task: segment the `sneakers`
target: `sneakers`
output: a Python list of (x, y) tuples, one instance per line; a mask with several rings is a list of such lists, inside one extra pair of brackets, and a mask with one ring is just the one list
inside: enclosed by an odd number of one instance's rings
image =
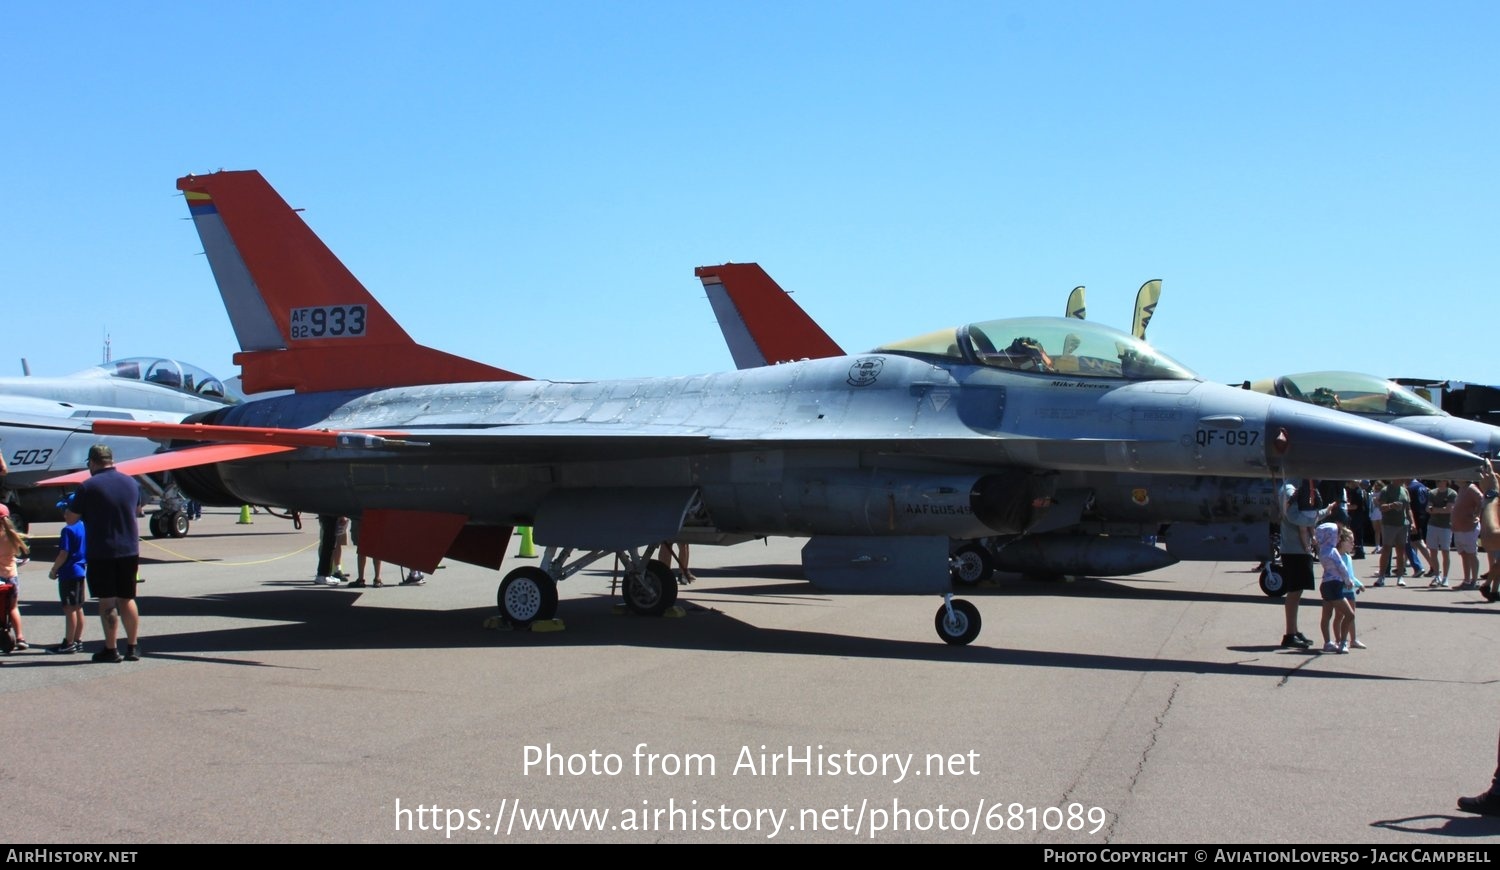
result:
[(1362, 650), (1367, 649), (1367, 645), (1356, 639), (1348, 642), (1347, 643), (1345, 651), (1349, 648), (1358, 649)]
[(1426, 576), (1433, 578), (1440, 577), (1439, 570), (1434, 567), (1427, 572)]
[(322, 578), (324, 583), (329, 586), (340, 586), (340, 579), (335, 575), (329, 575)]
[(81, 642), (75, 642), (69, 643), (64, 641), (53, 647), (46, 648), (46, 652), (50, 654), (72, 654), (82, 652), (83, 648)]
[(1298, 633), (1289, 635), (1284, 635), (1280, 644), (1281, 648), (1289, 648), (1306, 649), (1312, 647), (1312, 642), (1299, 632)]
[(138, 645), (133, 645), (127, 644), (127, 649), (123, 659), (125, 661), (135, 662), (140, 660), (140, 651)]
[(123, 659), (117, 649), (113, 647), (103, 647), (92, 656), (92, 661), (96, 663), (121, 663)]
[(1428, 575), (1434, 578), (1428, 583), (1428, 588), (1436, 588), (1442, 585), (1441, 577), (1434, 574), (1432, 575)]
[(1347, 653), (1349, 649), (1349, 642), (1345, 641), (1342, 641), (1337, 644), (1337, 651), (1340, 653)]
[(1330, 640), (1325, 642), (1322, 648), (1323, 652), (1334, 653), (1342, 651), (1340, 647), (1340, 644)]
[(17, 651), (22, 651), (27, 650), (30, 648), (28, 643), (23, 639), (18, 638), (15, 643), (14, 650)]
[(1406, 587), (1407, 585), (1405, 580), (1398, 576), (1397, 580), (1396, 585), (1400, 587)]
[(1386, 578), (1382, 575), (1377, 578), (1373, 584), (1369, 584), (1373, 587), (1384, 587), (1386, 584)]
[(1462, 811), (1481, 815), (1500, 816), (1500, 797), (1490, 791), (1480, 795), (1471, 797), (1459, 797), (1457, 803), (1457, 808)]
[(336, 569), (332, 575), (333, 578), (342, 581), (346, 581), (349, 579), (347, 574), (341, 569)]
[(425, 575), (420, 571), (413, 570), (409, 572), (405, 579), (401, 581), (401, 585), (425, 585)]

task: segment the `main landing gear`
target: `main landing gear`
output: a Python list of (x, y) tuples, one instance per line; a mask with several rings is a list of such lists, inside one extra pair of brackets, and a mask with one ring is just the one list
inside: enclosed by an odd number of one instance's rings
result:
[(514, 627), (523, 627), (537, 621), (549, 620), (555, 617), (558, 603), (557, 584), (602, 557), (616, 555), (625, 567), (622, 596), (627, 607), (636, 614), (646, 616), (661, 616), (677, 602), (678, 582), (667, 565), (651, 557), (656, 552), (653, 546), (619, 551), (591, 551), (570, 561), (573, 549), (548, 547), (539, 566), (521, 566), (508, 573), (498, 587), (497, 602), (502, 620)]
[(954, 582), (964, 586), (975, 586), (990, 579), (995, 571), (993, 558), (983, 542), (972, 542), (957, 549), (950, 557), (950, 573)]
[(184, 537), (189, 533), (190, 521), (186, 512), (178, 511), (161, 510), (151, 514), (148, 521), (151, 537)]

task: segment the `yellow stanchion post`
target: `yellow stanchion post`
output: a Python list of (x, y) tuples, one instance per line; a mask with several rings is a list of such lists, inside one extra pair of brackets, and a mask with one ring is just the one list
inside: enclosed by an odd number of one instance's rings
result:
[(525, 558), (535, 558), (537, 554), (535, 550), (532, 534), (532, 528), (528, 526), (519, 526), (521, 540), (518, 552), (518, 557)]
[(252, 524), (250, 506), (246, 504), (241, 506), (241, 509), (238, 524)]

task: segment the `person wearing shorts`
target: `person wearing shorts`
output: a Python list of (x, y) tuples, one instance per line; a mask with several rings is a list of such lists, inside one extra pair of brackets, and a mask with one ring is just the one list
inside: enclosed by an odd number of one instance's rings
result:
[(1471, 482), (1458, 492), (1451, 517), (1454, 549), (1459, 553), (1463, 575), (1463, 580), (1458, 589), (1474, 589), (1478, 584), (1479, 575), (1477, 551), (1480, 532), (1480, 522), (1479, 515), (1483, 505), (1484, 494), (1477, 484)]
[(1281, 540), (1282, 577), (1286, 591), (1284, 604), (1285, 630), (1280, 646), (1284, 648), (1305, 649), (1312, 647), (1312, 641), (1298, 630), (1298, 612), (1303, 592), (1316, 589), (1314, 570), (1314, 557), (1304, 542), (1309, 537), (1306, 533), (1327, 517), (1329, 509), (1321, 505), (1321, 499), (1317, 494), (1315, 481), (1308, 480), (1300, 484), (1285, 483), (1280, 490), (1282, 519)]
[[(92, 657), (95, 663), (115, 663), (139, 660), (139, 615), (136, 600), (136, 591), (139, 560), (139, 534), (136, 511), (140, 490), (135, 480), (114, 468), (111, 447), (97, 443), (88, 452), (87, 463), (91, 476), (78, 491), (77, 504), (85, 526), (85, 544), (87, 555), (86, 579), (89, 593), (99, 600), (99, 611), (104, 633), (104, 646)], [(117, 649), (117, 637), (122, 622), (126, 634), (127, 650), (123, 658)]]
[(1410, 497), (1405, 487), (1398, 482), (1392, 481), (1387, 484), (1380, 496), (1383, 547), (1376, 587), (1384, 586), (1386, 578), (1391, 576), (1392, 554), (1395, 556), (1395, 576), (1400, 586), (1405, 586), (1406, 554), (1411, 517)]
[(86, 551), (86, 531), (75, 504), (78, 495), (74, 492), (58, 504), (64, 515), (65, 525), (59, 536), (58, 553), (48, 576), (58, 582), (58, 593), (64, 616), (65, 636), (61, 643), (46, 650), (51, 654), (70, 654), (82, 651), (81, 636), (85, 623), (83, 608), (85, 601)]
[(1429, 586), (1438, 587), (1448, 587), (1448, 578), (1451, 565), (1451, 552), (1453, 544), (1451, 520), (1457, 494), (1448, 480), (1441, 480), (1429, 491), (1428, 520), (1426, 541), (1432, 554), (1432, 566), (1435, 576)]

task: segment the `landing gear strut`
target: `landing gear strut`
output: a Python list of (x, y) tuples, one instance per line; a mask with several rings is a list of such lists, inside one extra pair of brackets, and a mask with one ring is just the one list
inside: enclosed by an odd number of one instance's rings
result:
[(946, 595), (944, 603), (938, 610), (935, 616), (935, 627), (940, 639), (951, 645), (967, 645), (978, 636), (981, 626), (980, 614), (976, 606), (966, 600), (955, 599), (950, 595)]
[(626, 605), (632, 612), (645, 616), (662, 616), (677, 602), (678, 581), (666, 564), (652, 558), (654, 547), (615, 551), (594, 550), (574, 558), (572, 548), (547, 547), (539, 566), (519, 566), (505, 576), (497, 592), (497, 602), (502, 619), (509, 625), (520, 627), (555, 617), (558, 605), (557, 584), (601, 558), (615, 555), (624, 566), (623, 597)]

